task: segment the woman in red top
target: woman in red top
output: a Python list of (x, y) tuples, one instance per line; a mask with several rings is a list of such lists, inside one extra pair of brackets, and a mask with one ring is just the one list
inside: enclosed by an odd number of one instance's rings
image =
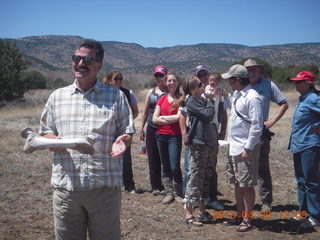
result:
[(178, 104), (178, 101), (181, 95), (179, 92), (179, 79), (177, 75), (173, 73), (169, 73), (166, 77), (166, 83), (168, 88), (169, 94), (160, 98), (157, 104), (153, 117), (153, 123), (158, 125), (156, 137), (162, 165), (162, 181), (166, 191), (166, 196), (162, 203), (168, 204), (175, 200), (183, 204), (182, 193), (182, 177), (180, 165), (180, 160), (182, 141), (181, 133), (179, 123), (180, 112)]

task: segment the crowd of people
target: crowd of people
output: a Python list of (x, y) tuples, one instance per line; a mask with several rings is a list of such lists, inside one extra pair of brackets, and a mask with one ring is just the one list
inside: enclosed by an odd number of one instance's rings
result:
[[(219, 140), (227, 140), (229, 145), (229, 156), (226, 162), (227, 183), (234, 185), (237, 210), (234, 218), (225, 219), (224, 225), (236, 225), (236, 231), (245, 232), (254, 229), (249, 214), (255, 206), (255, 186), (259, 184), (259, 192), (263, 211), (272, 211), (272, 182), (269, 164), (270, 142), (274, 134), (270, 130), (284, 114), (288, 108), (288, 102), (274, 82), (262, 78), (263, 66), (256, 63), (255, 59), (249, 59), (242, 64), (233, 65), (225, 74), (211, 73), (205, 65), (199, 65), (193, 71), (193, 75), (182, 84), (180, 77), (163, 65), (156, 66), (154, 70), (155, 87), (149, 90), (146, 96), (141, 118), (140, 139), (146, 143), (151, 191), (154, 196), (163, 195), (163, 204), (169, 204), (175, 201), (183, 205), (185, 212), (185, 224), (199, 227), (214, 221), (213, 217), (206, 209), (225, 210), (218, 198), (218, 174), (216, 170)], [(120, 239), (121, 185), (129, 194), (143, 193), (142, 189), (136, 188), (133, 178), (131, 148), (132, 135), (136, 132), (133, 121), (139, 112), (136, 95), (130, 90), (123, 87), (123, 74), (118, 71), (111, 71), (100, 82), (96, 77), (102, 66), (104, 51), (102, 45), (95, 40), (85, 40), (76, 49), (72, 59), (72, 70), (76, 79), (72, 85), (58, 89), (51, 94), (41, 115), (40, 134), (48, 138), (74, 138), (89, 136), (94, 140), (95, 153), (90, 155), (63, 148), (54, 148), (52, 173), (54, 225), (56, 239), (86, 239), (87, 231), (91, 239)], [(307, 211), (309, 216), (301, 223), (300, 227), (312, 227), (320, 225), (320, 105), (319, 91), (314, 86), (315, 78), (312, 73), (304, 71), (289, 80), (294, 82), (297, 90), (301, 95), (292, 119), (292, 130), (289, 147), (293, 155), (294, 166), (298, 189), (300, 211)], [(270, 102), (275, 102), (279, 107), (273, 116), (269, 116)], [(221, 81), (227, 81), (234, 92), (230, 93), (220, 86)], [(181, 171), (180, 158), (184, 147), (184, 169)], [(293, 221), (302, 221), (297, 216)]]

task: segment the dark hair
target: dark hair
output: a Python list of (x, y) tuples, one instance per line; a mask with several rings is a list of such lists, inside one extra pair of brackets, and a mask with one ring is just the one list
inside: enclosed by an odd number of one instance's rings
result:
[(82, 41), (77, 48), (78, 49), (80, 49), (82, 47), (90, 49), (94, 49), (96, 52), (96, 61), (100, 63), (101, 61), (102, 63), (104, 55), (104, 51), (103, 47), (100, 42), (99, 42), (95, 40), (86, 39)]
[(103, 79), (103, 81), (102, 82), (109, 85), (112, 85), (111, 81), (116, 78), (119, 77), (123, 78), (121, 77), (123, 77), (121, 72), (119, 71), (113, 70), (115, 71), (112, 71), (108, 73), (107, 74)]
[(246, 85), (250, 84), (250, 82), (249, 78), (240, 78), (240, 84), (243, 86), (248, 86)]

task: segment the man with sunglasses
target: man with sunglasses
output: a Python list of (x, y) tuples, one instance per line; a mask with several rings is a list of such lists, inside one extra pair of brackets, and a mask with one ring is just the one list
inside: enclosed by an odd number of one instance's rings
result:
[[(274, 134), (269, 129), (284, 115), (288, 108), (288, 104), (285, 98), (279, 89), (274, 82), (262, 78), (263, 69), (263, 65), (258, 64), (254, 59), (248, 59), (244, 62), (244, 66), (247, 68), (251, 85), (254, 90), (259, 94), (263, 101), (263, 113), (264, 129), (261, 138), (262, 141), (261, 146), (259, 161), (258, 183), (259, 185), (259, 193), (262, 203), (261, 210), (266, 212), (267, 211), (271, 211), (272, 207), (271, 205), (273, 200), (272, 184), (272, 180), (269, 163), (270, 144), (271, 138)], [(269, 117), (270, 102), (278, 103), (278, 108), (275, 114), (270, 118)]]
[(86, 239), (87, 230), (91, 239), (121, 239), (120, 224), (121, 190), (122, 180), (122, 155), (129, 143), (135, 131), (133, 121), (132, 112), (124, 94), (118, 89), (104, 84), (97, 80), (97, 75), (102, 66), (104, 50), (99, 42), (92, 40), (84, 40), (78, 47), (72, 57), (72, 70), (76, 78), (72, 85), (58, 89), (51, 94), (42, 113), (40, 124), (40, 134), (48, 138), (68, 138), (89, 137), (93, 139), (94, 155), (82, 154), (73, 150), (62, 148), (49, 149), (54, 152), (53, 157), (53, 165), (51, 182), (54, 189), (53, 198), (54, 227), (56, 239)]

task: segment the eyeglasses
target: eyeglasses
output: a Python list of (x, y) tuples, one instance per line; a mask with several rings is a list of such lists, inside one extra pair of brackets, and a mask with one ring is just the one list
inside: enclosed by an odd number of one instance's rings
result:
[(118, 78), (114, 78), (114, 81), (122, 81), (124, 79), (121, 77), (116, 77)]
[(294, 84), (299, 84), (303, 82), (305, 82), (305, 80), (297, 80), (299, 81), (294, 81)]
[(95, 59), (90, 57), (84, 57), (77, 55), (73, 55), (72, 57), (72, 61), (77, 64), (82, 60), (84, 64), (85, 63), (86, 65), (90, 65)]
[(198, 85), (198, 88), (201, 88), (203, 85), (201, 81)]
[(155, 73), (154, 75), (156, 78), (160, 77), (158, 78), (163, 78), (165, 75), (161, 73)]
[(206, 71), (205, 73), (199, 74), (198, 73), (197, 77), (203, 77), (208, 75), (208, 73)]

